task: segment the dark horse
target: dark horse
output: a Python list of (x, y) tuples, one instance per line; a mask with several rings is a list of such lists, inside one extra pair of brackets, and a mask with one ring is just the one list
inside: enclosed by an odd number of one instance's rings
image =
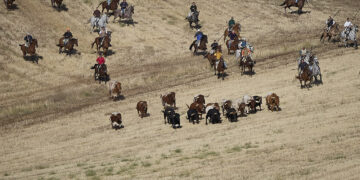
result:
[(238, 45), (240, 41), (237, 37), (236, 39), (234, 39), (232, 43), (231, 43), (229, 47), (229, 41), (231, 40), (227, 40), (226, 42), (226, 46), (228, 50), (228, 54), (230, 54), (232, 50), (234, 52), (238, 49)]
[(90, 69), (95, 69), (94, 75), (94, 79), (95, 81), (99, 81), (99, 85), (100, 84), (102, 80), (103, 82), (104, 80), (105, 84), (110, 80), (109, 74), (108, 76), (107, 71), (106, 65), (102, 65), (96, 64)]
[[(300, 75), (295, 77), (298, 79), (299, 79), (301, 86), (301, 88), (305, 87), (309, 88), (312, 81), (312, 74), (310, 70), (308, 65), (306, 65), (304, 69)], [(307, 86), (306, 82), (308, 81), (310, 82)], [(303, 86), (302, 81), (304, 81), (304, 85)]]
[(255, 63), (252, 59), (249, 53), (251, 52), (247, 49), (249, 48), (245, 48), (243, 49), (242, 50), (242, 59), (241, 57), (240, 62), (239, 64), (241, 68), (241, 74), (243, 75), (245, 71), (246, 66), (247, 67), (250, 74), (251, 76), (253, 73), (253, 68)]
[(96, 44), (98, 54), (100, 50), (100, 48), (103, 48), (103, 52), (105, 55), (106, 56), (108, 52), (109, 46), (110, 48), (110, 44), (111, 38), (110, 40), (110, 35), (106, 35), (108, 36), (105, 36), (103, 41), (101, 45), (101, 38), (99, 37), (95, 38), (95, 41), (93, 42), (91, 47), (93, 48), (94, 44)]
[(60, 37), (59, 44), (56, 45), (59, 46), (59, 53), (60, 55), (63, 51), (62, 52), (62, 48), (64, 48), (64, 50), (68, 50), (67, 55), (71, 55), (71, 54), (74, 49), (74, 45), (78, 46), (78, 40), (74, 38), (70, 39), (66, 45), (64, 45), (64, 37), (62, 37), (61, 39)]
[[(217, 60), (215, 55), (210, 53), (206, 53), (204, 56), (204, 58), (207, 58), (209, 62), (211, 68), (213, 67), (215, 71), (216, 69), (216, 60)], [(222, 52), (222, 49), (220, 44), (217, 48), (218, 51)]]
[(26, 47), (24, 44), (20, 45), (18, 46), (20, 46), (23, 53), (24, 58), (27, 54), (28, 54), (32, 55), (30, 56), (36, 55), (36, 47), (38, 47), (38, 43), (36, 39), (33, 39), (29, 46), (30, 47)]
[(286, 14), (286, 8), (289, 8), (289, 10), (292, 6), (297, 7), (298, 7), (298, 14), (301, 14), (302, 13), (302, 9), (307, 1), (308, 0), (298, 0), (298, 3), (296, 3), (296, 0), (285, 0), (284, 3), (283, 3), (279, 6), (286, 6), (284, 7), (285, 11)]
[[(197, 12), (195, 12), (190, 16), (186, 17), (187, 21), (188, 20), (190, 28), (195, 28), (193, 27), (198, 28), (199, 26), (199, 17), (198, 19), (200, 11)], [(192, 26), (192, 23), (195, 23), (195, 26)]]
[(63, 0), (51, 0), (51, 3), (54, 8), (55, 6), (55, 2), (57, 6), (60, 10), (61, 5)]
[(4, 0), (5, 5), (7, 9), (10, 9), (12, 7), (15, 0)]
[(198, 53), (198, 50), (201, 50), (206, 51), (207, 49), (206, 45), (208, 42), (208, 40), (207, 35), (203, 35), (201, 39), (199, 47), (196, 43), (196, 40), (190, 45), (189, 50), (192, 50), (193, 45), (195, 49), (194, 50), (194, 55)]
[(115, 11), (118, 7), (119, 1), (119, 0), (112, 0), (109, 6), (107, 3), (107, 1), (104, 1), (99, 4), (97, 8), (101, 5), (102, 5), (102, 14), (106, 8), (107, 11), (107, 14), (109, 14), (109, 10)]
[(219, 79), (221, 75), (222, 79), (223, 80), (224, 80), (225, 74), (225, 64), (223, 58), (221, 58), (217, 64), (217, 66), (215, 72), (215, 76), (216, 74), (216, 70), (218, 73), (218, 77)]

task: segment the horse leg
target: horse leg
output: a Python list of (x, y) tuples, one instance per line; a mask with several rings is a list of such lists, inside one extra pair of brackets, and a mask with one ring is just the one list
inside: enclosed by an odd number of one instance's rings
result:
[(222, 75), (222, 80), (224, 80), (225, 72), (223, 70)]
[(59, 54), (63, 53), (62, 52), (62, 47), (60, 45), (59, 50)]

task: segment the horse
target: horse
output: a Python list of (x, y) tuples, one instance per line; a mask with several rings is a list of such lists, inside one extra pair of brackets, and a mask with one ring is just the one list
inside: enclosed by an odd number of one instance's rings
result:
[(279, 6), (285, 6), (284, 9), (286, 14), (286, 8), (289, 8), (289, 10), (292, 6), (297, 7), (298, 7), (298, 14), (301, 14), (302, 10), (302, 9), (307, 1), (308, 0), (298, 0), (298, 3), (296, 3), (296, 0), (285, 0), (284, 3), (283, 3)]
[(94, 32), (94, 28), (96, 28), (98, 31), (100, 28), (101, 27), (106, 27), (106, 26), (108, 22), (108, 16), (105, 14), (104, 14), (99, 18), (97, 18), (93, 16), (90, 20), (92, 29)]
[(326, 26), (320, 38), (320, 41), (324, 42), (322, 41), (326, 40), (324, 39), (328, 37), (328, 41), (330, 41), (331, 38), (336, 37), (340, 34), (339, 25), (336, 23), (330, 28), (329, 32)]
[[(239, 37), (240, 37), (241, 25), (238, 23), (237, 23), (233, 26), (232, 30), (234, 30), (236, 35)], [(226, 38), (229, 34), (229, 32), (228, 27), (226, 30), (225, 28), (224, 35), (224, 43), (226, 39)]]
[[(188, 20), (190, 28), (193, 29), (195, 27), (195, 28), (199, 26), (199, 17), (198, 19), (200, 12), (200, 11), (196, 12), (195, 12), (190, 15), (186, 17), (186, 20)], [(195, 23), (195, 26), (193, 26), (192, 27), (192, 23)]]
[(109, 6), (107, 3), (107, 1), (104, 1), (99, 4), (97, 8), (101, 5), (102, 5), (102, 14), (106, 8), (107, 11), (107, 14), (109, 14), (109, 10), (115, 11), (118, 7), (119, 1), (121, 0), (112, 0)]
[[(217, 58), (216, 60), (216, 56), (213, 54), (215, 53), (210, 51), (210, 53), (206, 53), (204, 56), (204, 58), (207, 58), (209, 62), (211, 68), (212, 67), (213, 67), (215, 71), (216, 69), (215, 65)], [(221, 45), (218, 45), (218, 47), (216, 49), (221, 52), (222, 52), (222, 50)], [(211, 50), (214, 51), (216, 50)]]
[(95, 43), (96, 45), (98, 54), (100, 50), (100, 48), (103, 48), (103, 50), (106, 57), (108, 50), (110, 46), (111, 36), (111, 32), (108, 32), (107, 36), (105, 36), (102, 43), (101, 42), (101, 37), (96, 37), (94, 41), (91, 46), (92, 49)]
[(128, 25), (133, 23), (132, 15), (134, 14), (134, 7), (136, 6), (131, 6), (133, 5), (129, 6), (125, 9), (124, 15), (123, 16), (120, 9), (114, 11), (114, 18), (113, 22), (115, 22), (115, 19), (119, 17), (120, 21), (122, 19), (127, 19), (127, 23)]
[[(311, 83), (312, 83), (312, 73), (309, 68), (309, 65), (306, 65), (304, 69), (300, 75), (295, 77), (298, 79), (299, 79), (301, 87), (301, 88), (305, 87), (309, 88)], [(308, 81), (310, 82), (307, 86), (306, 82)], [(304, 81), (304, 86), (302, 85), (302, 81)]]
[(10, 9), (12, 7), (15, 0), (4, 0), (4, 3), (7, 9)]
[(23, 57), (27, 56), (26, 55), (26, 54), (30, 54), (31, 56), (36, 55), (36, 47), (38, 47), (38, 43), (36, 39), (33, 39), (29, 46), (30, 47), (27, 47), (23, 44), (20, 45), (19, 43), (20, 48), (21, 46), (21, 50), (23, 53)]
[(194, 47), (195, 48), (193, 54), (194, 52), (194, 55), (198, 53), (197, 51), (200, 49), (201, 50), (206, 51), (207, 49), (206, 45), (208, 42), (208, 40), (207, 35), (203, 35), (202, 39), (201, 39), (199, 47), (196, 43), (196, 40), (190, 45), (189, 50), (192, 50), (193, 45)]
[(224, 80), (225, 74), (225, 63), (222, 57), (217, 63), (216, 61), (216, 65), (215, 74), (216, 76), (216, 70), (218, 73), (218, 80), (220, 77), (220, 73), (223, 81)]
[(100, 84), (102, 80), (103, 82), (104, 80), (105, 84), (110, 80), (109, 75), (107, 73), (107, 69), (105, 65), (100, 65), (96, 64), (93, 68), (95, 69), (94, 76), (95, 81), (99, 80), (99, 84)]
[(341, 34), (341, 39), (343, 39), (344, 45), (345, 47), (349, 47), (348, 41), (352, 41), (354, 44), (354, 48), (357, 49), (358, 47), (358, 45), (356, 37), (357, 36), (356, 34), (358, 31), (358, 27), (357, 25), (353, 25), (353, 27), (347, 32), (345, 29)]
[(61, 5), (63, 0), (51, 0), (52, 7), (55, 7), (55, 3), (60, 10)]
[(318, 60), (317, 59), (314, 55), (312, 55), (309, 62), (309, 70), (310, 70), (312, 74), (312, 78), (315, 78), (315, 82), (318, 82), (317, 76), (318, 77), (319, 75), (320, 81), (319, 81), (322, 85), (322, 76)]
[(231, 40), (227, 40), (226, 42), (226, 46), (228, 50), (228, 54), (232, 53), (230, 52), (233, 51), (235, 52), (238, 48), (238, 46), (240, 41), (237, 37), (236, 39), (234, 39), (232, 43), (231, 43), (229, 47), (229, 41)]
[(60, 55), (63, 51), (62, 52), (62, 48), (64, 48), (64, 50), (68, 50), (67, 55), (71, 55), (72, 50), (73, 52), (74, 46), (74, 45), (78, 46), (78, 40), (74, 38), (69, 39), (68, 43), (65, 46), (64, 43), (64, 37), (62, 37), (61, 39), (60, 37), (59, 44), (56, 45), (59, 46), (59, 53)]
[(243, 75), (245, 71), (246, 66), (248, 68), (248, 72), (252, 75), (253, 71), (253, 68), (255, 63), (252, 59), (250, 54), (248, 52), (248, 48), (244, 48), (243, 50), (242, 48), (242, 54), (243, 54), (241, 59), (240, 60), (239, 65), (241, 68), (241, 74)]

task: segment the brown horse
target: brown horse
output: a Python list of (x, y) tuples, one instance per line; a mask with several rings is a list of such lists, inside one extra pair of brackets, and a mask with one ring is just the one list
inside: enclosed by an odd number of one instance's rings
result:
[(111, 41), (109, 36), (105, 36), (102, 45), (101, 42), (101, 37), (99, 37), (95, 38), (95, 41), (93, 42), (91, 47), (93, 48), (94, 44), (96, 44), (97, 50), (97, 51), (99, 54), (100, 48), (103, 48), (103, 52), (105, 55), (106, 57), (109, 48), (110, 46), (110, 41)]
[(15, 0), (4, 0), (5, 5), (7, 9), (10, 9), (12, 7)]
[(109, 6), (107, 3), (107, 1), (104, 1), (99, 4), (97, 8), (101, 5), (102, 5), (102, 14), (106, 8), (107, 11), (107, 14), (109, 14), (109, 10), (115, 11), (118, 7), (119, 1), (119, 0), (112, 0)]
[(244, 48), (243, 50), (242, 48), (242, 59), (241, 57), (240, 62), (239, 64), (241, 68), (241, 73), (243, 75), (245, 71), (246, 66), (248, 68), (248, 72), (252, 75), (253, 72), (253, 68), (255, 63), (252, 59), (249, 53), (249, 52), (248, 48)]
[[(216, 65), (216, 60), (217, 60), (215, 55), (210, 53), (206, 53), (204, 56), (204, 58), (207, 58), (209, 62), (211, 68), (212, 66), (214, 69), (215, 70), (216, 70), (215, 63)], [(222, 52), (222, 49), (220, 44), (217, 48), (217, 52), (218, 51)]]
[(223, 58), (221, 58), (217, 64), (216, 67), (215, 74), (216, 76), (216, 70), (218, 73), (218, 79), (219, 79), (221, 75), (222, 79), (223, 80), (224, 80), (225, 74), (225, 66)]
[(26, 47), (24, 44), (20, 45), (18, 46), (20, 46), (23, 53), (23, 55), (25, 58), (26, 54), (30, 54), (31, 56), (36, 55), (36, 47), (38, 47), (38, 43), (36, 39), (33, 39), (30, 45), (28, 46), (30, 47)]
[(56, 45), (59, 46), (59, 53), (60, 55), (63, 51), (62, 52), (62, 48), (64, 48), (64, 50), (68, 50), (67, 55), (71, 55), (71, 53), (74, 49), (74, 45), (78, 46), (78, 40), (74, 38), (70, 39), (66, 45), (64, 45), (64, 37), (62, 37), (61, 39), (60, 37), (59, 44)]
[[(299, 79), (301, 87), (301, 88), (305, 87), (309, 88), (312, 80), (312, 74), (310, 70), (308, 65), (307, 65), (299, 76), (296, 76), (297, 79)], [(308, 81), (310, 82), (307, 86), (306, 82)], [(302, 81), (304, 81), (304, 86), (302, 82)]]
[(190, 45), (189, 50), (192, 50), (193, 45), (195, 49), (194, 50), (194, 55), (197, 54), (199, 49), (205, 51), (207, 50), (206, 44), (208, 43), (208, 39), (206, 35), (203, 35), (202, 39), (201, 39), (199, 47), (196, 43), (196, 40)]
[[(240, 38), (241, 25), (238, 23), (237, 23), (233, 26), (232, 30), (234, 30), (236, 35)], [(224, 35), (224, 43), (226, 39), (226, 38), (229, 34), (229, 32), (228, 27), (226, 30), (225, 28)]]
[(283, 3), (279, 6), (285, 6), (284, 9), (286, 14), (286, 8), (289, 8), (289, 10), (292, 6), (297, 7), (298, 7), (298, 13), (299, 15), (302, 11), (302, 9), (307, 1), (308, 0), (298, 0), (298, 3), (296, 3), (296, 0), (285, 0), (284, 3)]
[(232, 50), (234, 52), (238, 49), (238, 45), (240, 41), (237, 37), (230, 45), (229, 47), (229, 41), (231, 40), (227, 40), (226, 42), (226, 46), (228, 50), (228, 54), (230, 54)]
[(59, 9), (60, 8), (63, 0), (51, 0), (52, 7), (55, 7), (55, 3)]
[(339, 37), (340, 39), (340, 31), (339, 26), (336, 22), (330, 29), (328, 32), (327, 27), (325, 27), (323, 32), (320, 38), (320, 41), (324, 42), (322, 41), (326, 40), (324, 39), (328, 37), (328, 41), (330, 41), (332, 37), (333, 39), (334, 40), (333, 36), (334, 37)]

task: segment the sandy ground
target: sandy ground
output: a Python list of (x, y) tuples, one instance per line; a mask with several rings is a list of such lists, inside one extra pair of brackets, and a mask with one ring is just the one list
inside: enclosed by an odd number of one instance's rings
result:
[[(0, 81), (0, 113), (1, 133), (0, 179), (358, 179), (360, 175), (360, 152), (359, 148), (360, 126), (358, 119), (360, 107), (359, 50), (345, 49), (329, 43), (321, 44), (318, 40), (324, 20), (333, 11), (332, 7), (358, 9), (359, 2), (344, 1), (341, 7), (336, 1), (314, 1), (303, 9), (312, 12), (304, 15), (284, 14), (279, 2), (269, 4), (262, 0), (237, 2), (228, 0), (216, 1), (199, 1), (203, 31), (209, 35), (211, 41), (220, 37), (225, 23), (231, 16), (242, 20), (243, 34), (256, 48), (255, 57), (258, 61), (254, 76), (242, 76), (232, 56), (224, 56), (230, 66), (227, 78), (223, 82), (215, 77), (206, 60), (201, 57), (193, 57), (188, 48), (194, 33), (183, 19), (187, 12), (188, 2), (170, 1), (130, 1), (136, 5), (134, 19), (138, 23), (132, 26), (110, 23), (109, 27), (113, 32), (113, 54), (106, 59), (111, 77), (122, 82), (125, 99), (117, 102), (109, 101), (105, 84), (99, 85), (93, 81), (90, 66), (95, 63), (96, 53), (89, 46), (97, 34), (90, 34), (86, 21), (98, 3), (86, 1), (64, 2), (70, 10), (58, 12), (50, 7), (50, 1), (41, 0), (37, 2), (29, 1), (16, 2), (19, 8), (14, 11), (7, 11), (1, 7)], [(190, 104), (195, 94), (209, 95), (205, 102), (220, 102), (224, 99), (237, 99), (246, 94), (264, 96), (269, 92), (276, 92), (280, 97), (281, 112), (262, 111), (239, 119), (237, 123), (230, 123), (223, 117), (223, 124), (205, 126), (204, 120), (194, 126), (185, 120), (186, 104)], [(324, 84), (307, 89), (300, 89), (300, 83), (295, 79), (297, 50), (303, 46), (313, 47), (320, 61)], [(182, 128), (174, 130), (163, 122), (159, 95), (169, 91), (176, 92), (178, 111), (181, 115)], [(32, 32), (39, 41), (38, 53), (44, 58), (37, 64), (24, 61), (18, 46), (27, 30)], [(82, 54), (69, 57), (57, 53), (56, 42), (68, 25), (79, 40), (78, 51)], [(122, 112), (125, 128), (116, 132), (110, 128), (109, 112)], [(139, 100), (148, 101), (150, 116), (142, 119), (138, 117), (135, 108)], [(341, 22), (354, 11), (341, 11), (337, 17)]]

